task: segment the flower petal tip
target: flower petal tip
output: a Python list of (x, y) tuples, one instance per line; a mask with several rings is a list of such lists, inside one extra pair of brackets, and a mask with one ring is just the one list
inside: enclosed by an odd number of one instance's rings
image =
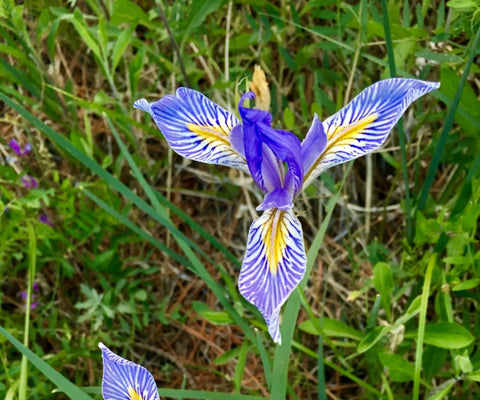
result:
[(136, 108), (151, 114), (151, 106), (149, 102), (145, 99), (143, 98), (134, 102), (134, 108)]
[(275, 343), (281, 343), (281, 337), (279, 325), (280, 309), (304, 276), (306, 267), (306, 258), (300, 221), (296, 217), (292, 210), (281, 210), (273, 208), (264, 212), (261, 217), (254, 221), (250, 228), (247, 243), (247, 248), (239, 279), (239, 290), (244, 298), (259, 309), (266, 322), (269, 333)]
[(102, 394), (105, 400), (122, 400), (126, 399), (135, 400), (160, 400), (154, 379), (150, 372), (144, 367), (119, 356), (106, 347), (101, 341), (98, 345), (102, 352), (103, 360)]

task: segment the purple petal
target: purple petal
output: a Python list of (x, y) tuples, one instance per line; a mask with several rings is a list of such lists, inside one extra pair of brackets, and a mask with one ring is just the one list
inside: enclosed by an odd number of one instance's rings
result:
[(256, 209), (260, 211), (264, 211), (271, 208), (275, 208), (281, 210), (288, 210), (292, 209), (293, 205), (293, 192), (286, 189), (280, 188), (281, 189), (276, 189), (266, 194), (263, 201)]
[(20, 178), (25, 187), (29, 189), (34, 189), (38, 188), (38, 184), (37, 180), (33, 177), (28, 175), (26, 175)]
[(157, 388), (153, 377), (149, 371), (143, 367), (119, 356), (114, 353), (101, 343), (98, 344), (102, 351), (103, 363), (102, 394), (105, 400), (130, 400), (134, 399), (149, 400), (159, 400)]
[[(255, 182), (263, 191), (267, 193), (276, 189), (287, 189), (296, 194), (301, 188), (303, 181), (303, 171), (301, 160), (300, 142), (296, 136), (289, 132), (276, 130), (271, 127), (272, 117), (267, 111), (243, 107), (244, 100), (255, 98), (254, 92), (248, 92), (242, 96), (239, 106), (239, 111), (242, 121), (245, 155), (250, 172)], [(285, 176), (284, 167), (282, 162), (287, 162), (288, 170)], [(286, 182), (292, 187), (287, 187)]]
[(24, 149), (22, 153), (22, 155), (25, 155), (29, 153), (32, 149), (32, 147), (30, 143), (27, 143), (24, 147)]
[(53, 227), (53, 225), (49, 218), (46, 214), (41, 214), (38, 219), (39, 221), (40, 222), (47, 225), (51, 227)]
[(15, 139), (13, 139), (8, 143), (10, 147), (17, 155), (21, 156), (22, 154), (22, 152), (19, 144), (17, 140)]
[(251, 226), (249, 232), (245, 257), (243, 261), (238, 284), (240, 292), (244, 298), (257, 307), (265, 319), (270, 334), (275, 343), (281, 343), (281, 338), (279, 326), (279, 315), (282, 306), (304, 276), (306, 265), (306, 259), (301, 224), (291, 210), (268, 209), (264, 212), (262, 216), (254, 221)]
[(318, 117), (315, 113), (314, 119), (310, 128), (305, 138), (301, 144), (301, 154), (303, 165), (303, 169), (306, 173), (317, 159), (319, 155), (323, 153), (324, 150), (327, 143), (327, 137), (324, 131), (322, 122), (321, 122)]
[[(302, 153), (305, 158), (303, 163), (309, 167), (305, 171), (304, 184), (307, 185), (320, 174), (330, 167), (362, 156), (379, 148), (385, 141), (392, 129), (409, 105), (423, 95), (439, 87), (440, 83), (423, 81), (414, 79), (393, 78), (377, 82), (363, 91), (341, 110), (323, 122), (323, 128), (327, 138), (326, 147), (323, 143), (325, 139), (315, 119), (311, 129), (312, 133), (306, 137), (302, 144)], [(312, 145), (316, 149), (309, 150)], [(319, 142), (315, 144), (315, 137)]]
[(246, 162), (242, 155), (231, 146), (230, 135), (233, 128), (239, 124), (238, 119), (231, 113), (216, 104), (197, 91), (185, 88), (178, 88), (176, 96), (168, 95), (153, 103), (149, 103), (144, 99), (136, 101), (134, 105), (138, 108), (150, 113), (158, 127), (173, 150), (182, 156), (197, 161), (213, 164), (219, 164), (241, 169), (247, 171)]

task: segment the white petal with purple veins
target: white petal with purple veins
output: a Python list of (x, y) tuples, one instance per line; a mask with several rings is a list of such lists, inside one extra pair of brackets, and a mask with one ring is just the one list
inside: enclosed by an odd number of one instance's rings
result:
[[(439, 87), (439, 83), (413, 79), (393, 78), (377, 82), (365, 89), (341, 110), (323, 122), (323, 129), (327, 141), (325, 146), (320, 146), (321, 151), (312, 161), (312, 153), (306, 148), (310, 145), (312, 140), (307, 137), (302, 143), (302, 154), (308, 155), (309, 159), (307, 167), (304, 171), (304, 185), (308, 185), (320, 174), (330, 167), (355, 159), (379, 148), (385, 141), (392, 129), (409, 105), (423, 95)], [(323, 142), (324, 136), (319, 129), (313, 130)], [(314, 124), (318, 122), (314, 120)]]
[(257, 307), (265, 319), (271, 337), (277, 343), (281, 343), (281, 338), (279, 326), (279, 316), (281, 307), (302, 279), (304, 275), (306, 266), (306, 257), (301, 224), (291, 210), (281, 210), (272, 208), (265, 211), (262, 216), (254, 221), (249, 230), (246, 253), (242, 266), (239, 279), (239, 289), (241, 294), (251, 303)]

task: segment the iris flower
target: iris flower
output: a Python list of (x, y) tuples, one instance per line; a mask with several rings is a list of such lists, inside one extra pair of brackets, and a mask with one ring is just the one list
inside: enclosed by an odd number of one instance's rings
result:
[(104, 400), (160, 400), (154, 378), (148, 370), (141, 366), (117, 355), (107, 348), (103, 343), (99, 343), (99, 346), (102, 351), (103, 365), (102, 393)]
[(178, 88), (175, 96), (168, 95), (157, 101), (150, 103), (143, 99), (136, 101), (134, 106), (151, 114), (155, 122), (172, 149), (182, 156), (196, 161), (233, 167), (249, 173), (264, 195), (263, 201), (256, 209), (264, 213), (253, 222), (249, 230), (245, 256), (241, 268), (238, 285), (241, 294), (262, 313), (273, 341), (281, 344), (279, 321), (281, 307), (305, 275), (306, 257), (301, 224), (293, 212), (293, 202), (300, 192), (328, 168), (354, 159), (376, 150), (384, 143), (393, 127), (410, 104), (421, 96), (439, 87), (439, 83), (411, 79), (393, 78), (377, 82), (365, 89), (346, 106), (323, 122), (315, 115), (311, 126), (302, 142), (292, 133), (272, 128), (272, 116), (268, 111), (245, 107), (245, 101), (255, 99), (255, 93), (248, 92), (242, 96), (238, 109), (241, 121), (232, 113), (219, 106), (197, 91), (186, 88)]

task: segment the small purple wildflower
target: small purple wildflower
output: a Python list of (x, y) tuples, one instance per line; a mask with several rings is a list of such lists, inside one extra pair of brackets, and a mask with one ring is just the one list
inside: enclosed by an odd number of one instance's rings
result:
[(9, 143), (10, 148), (19, 156), (23, 156), (29, 153), (32, 149), (32, 148), (31, 144), (27, 143), (24, 147), (24, 149), (22, 150), (17, 140), (16, 139), (12, 139)]
[(26, 176), (21, 177), (21, 180), (27, 189), (34, 189), (38, 188), (38, 181), (33, 177), (28, 175), (24, 175)]
[[(38, 305), (38, 301), (36, 301), (37, 295), (38, 294), (34, 293), (39, 291), (39, 288), (37, 282), (33, 282), (33, 286), (32, 287), (33, 291), (31, 300), (32, 300), (30, 307), (31, 310), (35, 309)], [(21, 299), (25, 301), (26, 300), (27, 300), (28, 295), (27, 291), (21, 291), (20, 294)]]
[(49, 226), (53, 228), (53, 225), (49, 218), (46, 214), (41, 214), (38, 219), (39, 221), (40, 222)]

